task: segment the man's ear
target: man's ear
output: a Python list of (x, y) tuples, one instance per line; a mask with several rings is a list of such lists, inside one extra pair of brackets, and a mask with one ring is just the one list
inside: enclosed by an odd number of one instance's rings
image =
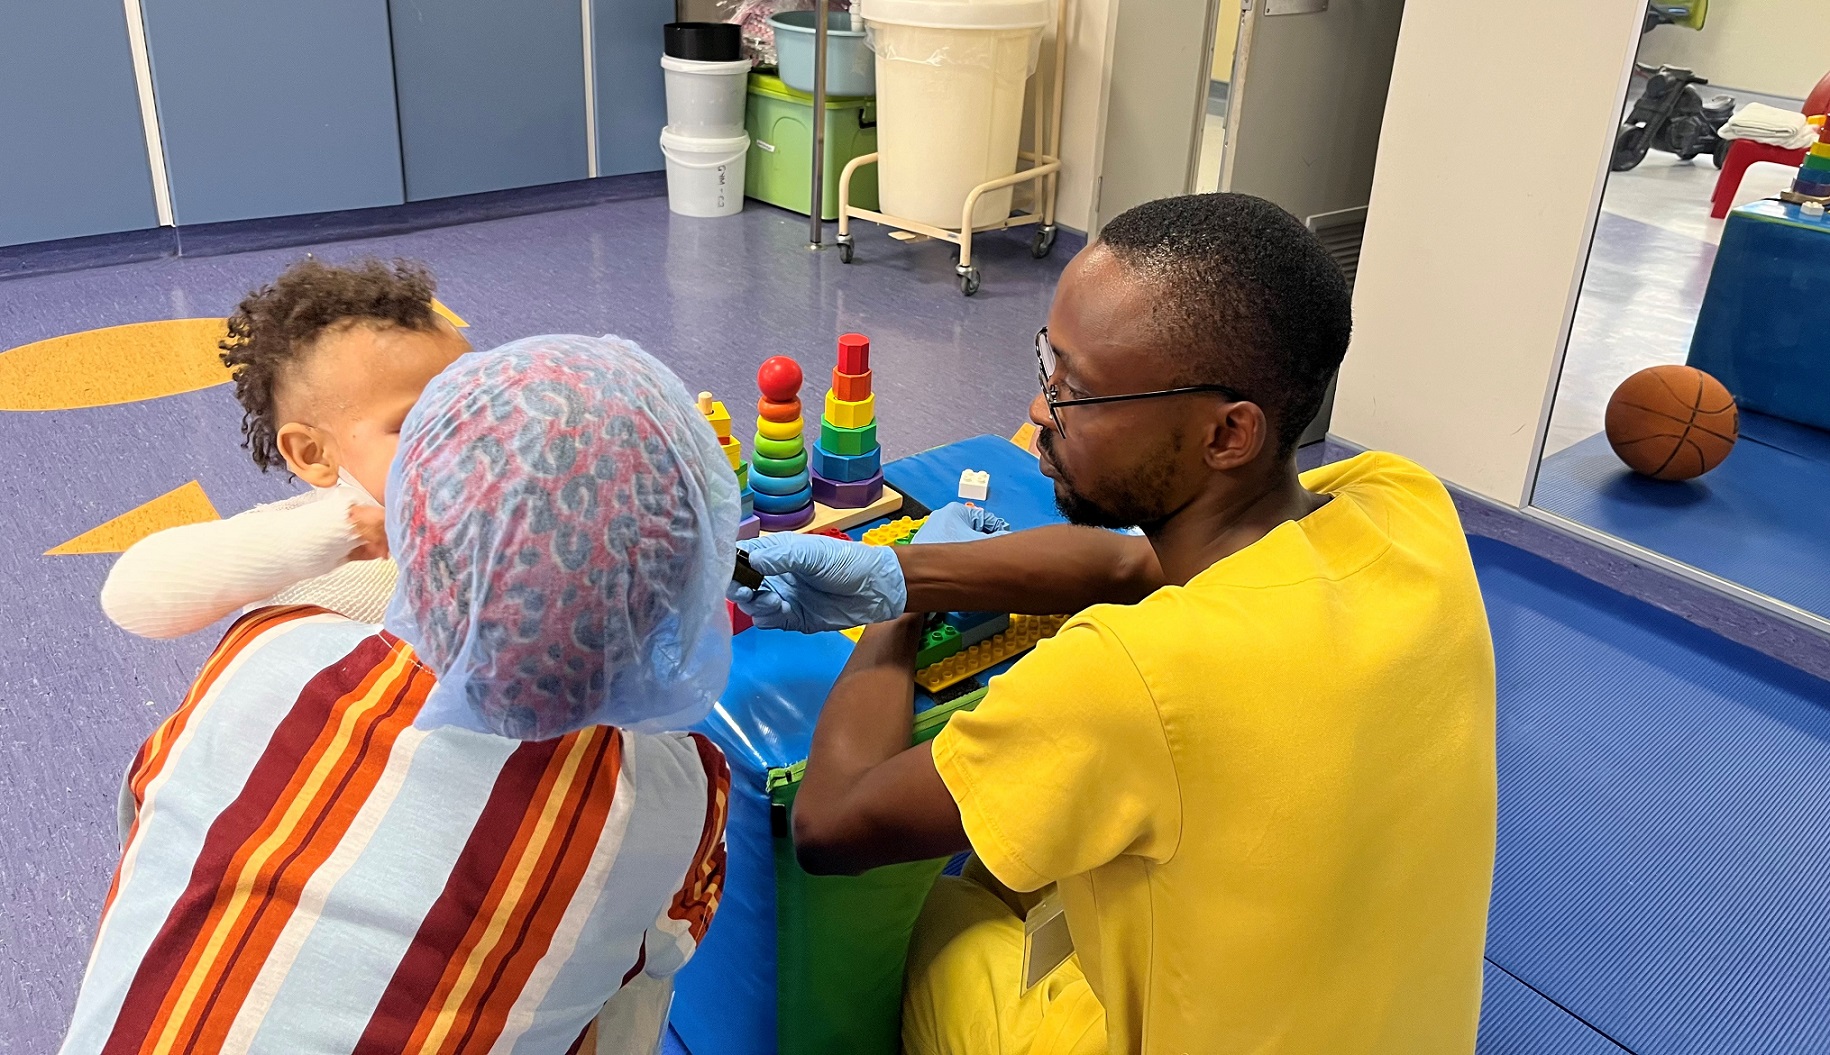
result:
[(296, 422), (289, 422), (280, 426), (276, 434), (276, 447), (286, 462), (289, 469), (297, 478), (314, 487), (327, 488), (336, 485), (339, 476), (340, 462), (334, 439), (315, 427)]
[(1255, 461), (1274, 440), (1270, 432), (1270, 424), (1262, 408), (1257, 403), (1236, 401), (1219, 403), (1215, 408), (1206, 435), (1206, 447), (1203, 452), (1204, 460), (1210, 469), (1221, 471), (1234, 470)]

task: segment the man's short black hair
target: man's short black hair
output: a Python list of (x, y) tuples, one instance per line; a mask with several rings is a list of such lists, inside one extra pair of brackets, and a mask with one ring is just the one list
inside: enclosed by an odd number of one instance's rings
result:
[(1319, 409), (1328, 383), (1344, 358), (1351, 331), (1351, 295), (1345, 276), (1312, 233), (1290, 213), (1266, 200), (1244, 194), (1214, 193), (1159, 199), (1126, 211), (1104, 227), (1098, 239), (1122, 264), (1159, 285), (1161, 295), (1151, 309), (1167, 354), (1187, 358), (1179, 384), (1220, 384), (1235, 389), (1265, 410), (1282, 456), (1290, 453)]

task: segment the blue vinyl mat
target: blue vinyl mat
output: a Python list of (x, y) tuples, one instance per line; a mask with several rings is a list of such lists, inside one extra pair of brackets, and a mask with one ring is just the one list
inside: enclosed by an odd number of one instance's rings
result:
[(935, 510), (957, 500), (960, 473), (965, 467), (990, 473), (991, 479), (985, 500), (977, 503), (1004, 518), (1019, 530), (1063, 522), (1053, 500), (1053, 485), (1038, 470), (1036, 456), (1002, 438), (984, 434), (894, 461), (884, 467), (886, 483)]
[(1499, 841), (1487, 954), (1492, 963), (1637, 1055), (1830, 1051), (1830, 685), (1515, 548), (1477, 537), (1471, 540), (1492, 625), (1498, 666)]
[(1627, 1051), (1490, 962), (1484, 964), (1481, 1013), (1476, 1055), (1629, 1055)]
[(1593, 436), (1547, 458), (1541, 467), (1532, 504), (1810, 611), (1830, 617), (1830, 433), (1755, 413), (1742, 413), (1740, 441), (1722, 465), (1700, 479), (1684, 482), (1658, 482), (1631, 474), (1611, 451), (1604, 434)]

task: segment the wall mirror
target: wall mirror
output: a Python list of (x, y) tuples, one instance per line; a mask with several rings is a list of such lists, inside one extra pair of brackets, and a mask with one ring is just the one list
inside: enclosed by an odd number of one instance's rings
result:
[(1816, 35), (1798, 32), (1808, 1), (1709, 6), (1698, 1), (1649, 5), (1575, 303), (1530, 500), (1533, 507), (1576, 531), (1805, 622), (1830, 630), (1830, 227), (1822, 199), (1830, 199), (1830, 143), (1810, 117), (1830, 109), (1830, 55)]

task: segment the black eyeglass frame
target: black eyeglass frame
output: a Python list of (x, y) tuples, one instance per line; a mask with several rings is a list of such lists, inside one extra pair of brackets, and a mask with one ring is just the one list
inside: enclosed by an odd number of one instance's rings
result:
[(1035, 345), (1041, 389), (1058, 433), (1065, 436), (1065, 427), (1057, 412), (1060, 407), (1101, 404), (1189, 394), (1208, 393), (1220, 394), (1235, 402), (1245, 402), (1249, 399), (1237, 390), (1224, 385), (1206, 384), (1137, 393), (1060, 399), (1055, 393), (1059, 386), (1050, 381), (1044, 348), (1053, 349), (1048, 340), (1048, 329), (1045, 325), (1036, 332)]

